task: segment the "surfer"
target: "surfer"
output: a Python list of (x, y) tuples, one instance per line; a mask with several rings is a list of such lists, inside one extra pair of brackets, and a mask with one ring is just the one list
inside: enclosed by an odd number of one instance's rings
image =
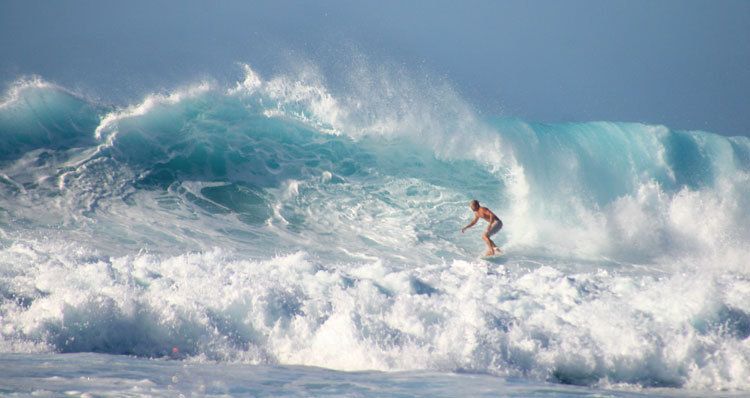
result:
[(468, 225), (462, 228), (461, 232), (464, 233), (466, 229), (470, 228), (476, 224), (480, 217), (487, 221), (489, 224), (485, 232), (483, 233), (482, 238), (488, 246), (488, 250), (485, 256), (491, 256), (497, 253), (495, 251), (502, 253), (501, 249), (497, 247), (490, 237), (496, 233), (502, 228), (503, 224), (502, 222), (492, 211), (485, 207), (481, 207), (477, 200), (472, 200), (469, 206), (474, 213), (475, 217)]

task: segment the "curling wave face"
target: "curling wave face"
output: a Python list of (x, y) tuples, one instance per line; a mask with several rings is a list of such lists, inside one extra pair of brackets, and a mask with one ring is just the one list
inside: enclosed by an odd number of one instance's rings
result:
[[(16, 82), (0, 105), (0, 352), (98, 352), (168, 357), (176, 346), (181, 359), (313, 365), (346, 370), (464, 370), (586, 385), (626, 384), (707, 389), (750, 389), (750, 139), (630, 123), (537, 124), (513, 119), (480, 119), (447, 84), (419, 83), (398, 74), (358, 69), (347, 88), (335, 93), (312, 71), (264, 80), (247, 66), (244, 79), (230, 88), (207, 82), (150, 97), (126, 108), (100, 104), (38, 79)], [(508, 253), (500, 265), (476, 260), (483, 247), (477, 233), (456, 234), (469, 215), (467, 202), (476, 197), (502, 217), (505, 226), (497, 241)]]

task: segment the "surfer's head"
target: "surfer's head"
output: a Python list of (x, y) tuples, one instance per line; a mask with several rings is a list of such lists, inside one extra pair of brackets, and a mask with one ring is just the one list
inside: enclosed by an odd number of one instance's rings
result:
[(476, 200), (472, 200), (469, 205), (469, 207), (473, 210), (471, 211), (476, 211), (478, 210), (480, 206), (478, 201)]

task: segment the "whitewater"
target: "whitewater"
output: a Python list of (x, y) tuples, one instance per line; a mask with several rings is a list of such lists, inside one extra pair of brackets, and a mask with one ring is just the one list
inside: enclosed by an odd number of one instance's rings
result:
[[(112, 105), (34, 76), (15, 81), (0, 100), (0, 393), (10, 396), (76, 394), (150, 396), (196, 395), (316, 396), (640, 396), (743, 395), (750, 385), (750, 139), (632, 122), (542, 123), (478, 114), (447, 82), (419, 81), (396, 72), (356, 67), (344, 89), (329, 87), (321, 73), (307, 67), (296, 73), (263, 76), (244, 64), (242, 79), (229, 85), (210, 80), (155, 92), (127, 105)], [(482, 260), (481, 226), (459, 233), (472, 216), (467, 205), (476, 198), (503, 219), (504, 227), (495, 239), (506, 255), (492, 261)]]

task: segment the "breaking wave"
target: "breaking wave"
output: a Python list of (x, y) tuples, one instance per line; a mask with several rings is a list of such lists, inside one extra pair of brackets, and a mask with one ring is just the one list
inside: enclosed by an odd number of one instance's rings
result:
[[(0, 352), (90, 352), (260, 363), (300, 364), (345, 369), (472, 371), (576, 384), (727, 389), (750, 389), (750, 139), (640, 124), (607, 122), (544, 124), (506, 118), (481, 118), (446, 83), (414, 81), (401, 74), (356, 67), (345, 89), (331, 90), (314, 70), (264, 79), (246, 65), (243, 80), (229, 88), (207, 81), (165, 93), (155, 93), (130, 106), (103, 105), (38, 78), (18, 81), (6, 92), (0, 110)], [(477, 232), (457, 234), (470, 215), (467, 204), (474, 197), (494, 210), (506, 224), (497, 239), (507, 255), (493, 262), (477, 259), (483, 248)]]

